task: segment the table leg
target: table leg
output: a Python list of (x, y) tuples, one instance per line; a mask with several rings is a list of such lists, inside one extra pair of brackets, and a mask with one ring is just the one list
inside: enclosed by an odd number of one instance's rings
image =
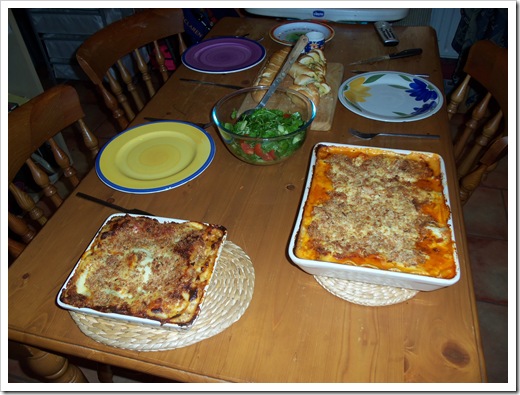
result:
[(98, 380), (102, 383), (112, 383), (113, 381), (113, 374), (111, 366), (107, 364), (99, 363), (98, 362), (97, 372)]
[(59, 355), (53, 354), (31, 346), (23, 345), (22, 346), (28, 354), (26, 355), (25, 360), (29, 369), (39, 377), (43, 378), (50, 382), (86, 383), (88, 381), (81, 370), (76, 366), (70, 363), (67, 358)]

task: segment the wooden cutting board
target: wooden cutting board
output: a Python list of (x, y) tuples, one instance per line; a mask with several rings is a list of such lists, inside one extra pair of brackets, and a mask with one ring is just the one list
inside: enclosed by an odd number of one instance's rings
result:
[[(326, 82), (331, 87), (331, 91), (326, 95), (320, 98), (320, 102), (317, 109), (317, 114), (315, 119), (310, 128), (311, 130), (320, 131), (329, 131), (331, 128), (335, 110), (338, 99), (338, 89), (342, 82), (344, 69), (343, 65), (339, 63), (328, 63), (327, 66)], [(293, 77), (287, 76), (281, 84), (280, 86), (286, 88), (293, 84)]]
[[(331, 128), (338, 99), (338, 89), (342, 82), (344, 68), (342, 64), (338, 63), (328, 63), (327, 66), (326, 82), (331, 87), (331, 91), (326, 95), (320, 98), (320, 102), (317, 109), (317, 113), (314, 121), (311, 125), (310, 129), (314, 131), (329, 131)], [(239, 113), (247, 109), (253, 108), (258, 104), (250, 98), (247, 98), (241, 105)], [(287, 76), (279, 86), (283, 88), (287, 88), (293, 84), (293, 77)], [(270, 99), (271, 103), (275, 99)]]
[(320, 102), (318, 106), (316, 118), (309, 129), (319, 131), (329, 131), (331, 128), (336, 106), (338, 99), (338, 89), (342, 82), (344, 69), (343, 65), (339, 63), (327, 63), (327, 73), (326, 78), (327, 84), (331, 87), (331, 91), (325, 96), (321, 97)]

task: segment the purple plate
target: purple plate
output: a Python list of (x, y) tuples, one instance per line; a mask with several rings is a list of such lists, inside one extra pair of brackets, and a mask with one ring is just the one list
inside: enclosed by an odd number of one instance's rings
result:
[(246, 38), (230, 37), (220, 37), (206, 40), (187, 49), (182, 56), (182, 61), (185, 66), (193, 70), (205, 73), (217, 74), (237, 72), (248, 69), (258, 64), (265, 58), (266, 52), (264, 47), (257, 42)]

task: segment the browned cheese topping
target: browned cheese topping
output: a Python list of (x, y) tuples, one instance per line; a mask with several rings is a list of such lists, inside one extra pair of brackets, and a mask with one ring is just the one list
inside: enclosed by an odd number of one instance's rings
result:
[(450, 213), (444, 197), (438, 158), (417, 153), (408, 155), (390, 153), (380, 150), (349, 150), (344, 147), (334, 147), (320, 146), (295, 253), (301, 258), (349, 264), (448, 278), (455, 276), (455, 269), (451, 231), (447, 223)]
[(155, 219), (147, 217), (135, 217), (126, 215), (114, 217), (104, 225), (91, 246), (83, 255), (75, 272), (62, 295), (62, 301), (77, 307), (86, 307), (97, 311), (127, 315), (183, 325), (191, 323), (197, 316), (206, 286), (211, 278), (220, 247), (225, 239), (226, 231), (223, 227), (195, 222), (177, 223), (173, 222), (161, 223)]

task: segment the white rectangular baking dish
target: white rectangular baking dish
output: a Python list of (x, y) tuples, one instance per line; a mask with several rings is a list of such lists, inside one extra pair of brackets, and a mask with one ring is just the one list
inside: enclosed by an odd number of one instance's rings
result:
[[(296, 221), (289, 244), (288, 253), (291, 260), (308, 274), (331, 277), (356, 281), (425, 291), (430, 291), (449, 286), (455, 284), (460, 278), (460, 267), (455, 242), (454, 257), (456, 268), (456, 275), (450, 279), (445, 279), (378, 269), (299, 258), (295, 255), (294, 251), (302, 219), (304, 209), (309, 193), (316, 161), (316, 153), (319, 146), (323, 145), (343, 147), (351, 147), (357, 149), (375, 149), (397, 153), (408, 154), (413, 151), (371, 147), (334, 143), (322, 142), (314, 145), (304, 191)], [(448, 221), (451, 231), (452, 240), (455, 241), (449, 196), (446, 180), (446, 171), (443, 159), (435, 153), (420, 152), (427, 155), (435, 155), (439, 157), (441, 165), (443, 191), (447, 204), (450, 209), (450, 216)]]
[[(168, 323), (162, 324), (156, 320), (142, 318), (133, 316), (114, 313), (107, 313), (98, 311), (88, 308), (79, 308), (61, 301), (60, 297), (66, 286), (81, 262), (81, 257), (74, 267), (74, 268), (62, 286), (57, 296), (57, 304), (62, 308), (79, 313), (97, 316), (117, 320), (123, 322), (129, 322), (137, 325), (159, 327), (166, 329), (177, 330), (186, 330), (193, 326), (200, 316), (200, 314), (204, 306), (205, 298), (201, 301), (199, 312), (193, 321), (187, 325), (183, 325)], [(109, 216), (100, 227), (91, 241), (85, 251), (89, 250), (97, 235), (108, 221), (114, 217), (127, 215), (132, 216), (137, 216), (153, 218), (162, 223), (173, 222), (178, 223), (187, 222), (187, 220), (159, 217), (121, 213), (117, 213)], [(212, 280), (217, 267), (227, 234), (227, 232), (220, 247), (211, 278), (204, 290), (205, 293)]]

